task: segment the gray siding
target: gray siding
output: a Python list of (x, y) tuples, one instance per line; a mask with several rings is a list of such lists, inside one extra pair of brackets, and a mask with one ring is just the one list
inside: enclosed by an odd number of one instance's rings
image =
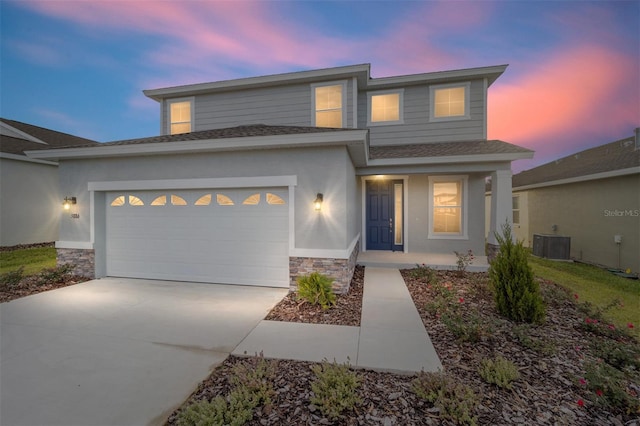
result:
[[(2, 198), (0, 205), (0, 246), (49, 242), (57, 240), (60, 219), (64, 214), (62, 208), (63, 195), (59, 191), (57, 166), (1, 158), (0, 163), (0, 191)], [(69, 192), (68, 196), (74, 196)]]
[[(404, 124), (370, 127), (371, 146), (384, 145), (405, 144), (473, 140), (484, 138), (485, 109), (484, 82), (480, 80), (476, 80), (471, 83), (470, 92), (470, 119), (434, 122), (430, 122), (430, 102), (428, 85), (405, 87), (404, 92)], [(362, 93), (359, 97), (359, 126), (365, 128), (367, 121), (367, 93)]]
[[(255, 124), (303, 126), (311, 126), (313, 113), (311, 84), (298, 84), (273, 87), (224, 92), (207, 95), (196, 96), (194, 109), (195, 119), (193, 131), (232, 127)], [(353, 127), (353, 80), (347, 80), (346, 99), (346, 107), (347, 119), (345, 127)], [(167, 128), (168, 114), (166, 101), (161, 115), (162, 123), (162, 132), (165, 133)]]

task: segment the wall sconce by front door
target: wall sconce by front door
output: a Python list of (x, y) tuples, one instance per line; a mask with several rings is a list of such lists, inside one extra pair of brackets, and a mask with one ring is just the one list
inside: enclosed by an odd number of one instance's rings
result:
[(65, 197), (64, 200), (63, 205), (63, 209), (67, 211), (70, 210), (71, 206), (77, 204), (76, 197)]
[(317, 193), (317, 196), (314, 202), (314, 208), (316, 211), (320, 211), (322, 207), (323, 198), (323, 194), (321, 193)]

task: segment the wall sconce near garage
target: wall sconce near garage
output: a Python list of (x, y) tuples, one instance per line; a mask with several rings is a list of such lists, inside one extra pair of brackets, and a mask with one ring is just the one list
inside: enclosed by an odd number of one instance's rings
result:
[(321, 211), (323, 200), (323, 194), (321, 193), (317, 193), (317, 196), (314, 202), (314, 209), (317, 211)]
[(63, 209), (66, 211), (70, 210), (72, 205), (76, 205), (77, 202), (76, 197), (65, 197), (64, 200), (63, 205)]

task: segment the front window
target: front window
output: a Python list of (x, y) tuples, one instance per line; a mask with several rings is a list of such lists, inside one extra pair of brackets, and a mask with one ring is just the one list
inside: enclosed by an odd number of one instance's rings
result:
[(430, 204), (431, 208), (430, 215), (430, 231), (429, 233), (431, 237), (463, 237), (467, 234), (465, 229), (466, 223), (465, 211), (466, 189), (467, 181), (466, 177), (443, 177), (430, 177)]
[(345, 84), (332, 84), (330, 85), (319, 85), (313, 86), (313, 95), (315, 116), (314, 117), (316, 127), (340, 128), (343, 127), (344, 115), (344, 100)]
[(514, 225), (518, 225), (520, 223), (520, 219), (519, 215), (520, 211), (519, 200), (519, 196), (513, 196), (512, 199), (512, 203), (513, 223)]
[(174, 134), (189, 133), (192, 129), (192, 100), (177, 100), (169, 102), (169, 133)]
[(394, 91), (396, 92), (380, 93), (375, 93), (369, 94), (369, 124), (397, 124), (401, 123), (403, 119), (402, 115), (403, 91)]
[(469, 118), (469, 84), (463, 84), (461, 85), (453, 85), (433, 86), (430, 88), (431, 108), (431, 120), (465, 118)]

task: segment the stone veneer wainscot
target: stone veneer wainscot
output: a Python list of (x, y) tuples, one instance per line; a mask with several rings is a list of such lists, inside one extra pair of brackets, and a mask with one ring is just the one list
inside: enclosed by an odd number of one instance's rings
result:
[(70, 264), (74, 265), (73, 274), (92, 279), (95, 279), (95, 251), (92, 249), (79, 249), (57, 248), (57, 265)]
[(292, 292), (297, 290), (297, 277), (317, 272), (326, 275), (334, 279), (333, 286), (334, 293), (343, 294), (349, 292), (350, 284), (354, 272), (359, 251), (359, 241), (355, 246), (349, 258), (348, 259), (328, 258), (294, 257), (289, 257), (290, 289)]

